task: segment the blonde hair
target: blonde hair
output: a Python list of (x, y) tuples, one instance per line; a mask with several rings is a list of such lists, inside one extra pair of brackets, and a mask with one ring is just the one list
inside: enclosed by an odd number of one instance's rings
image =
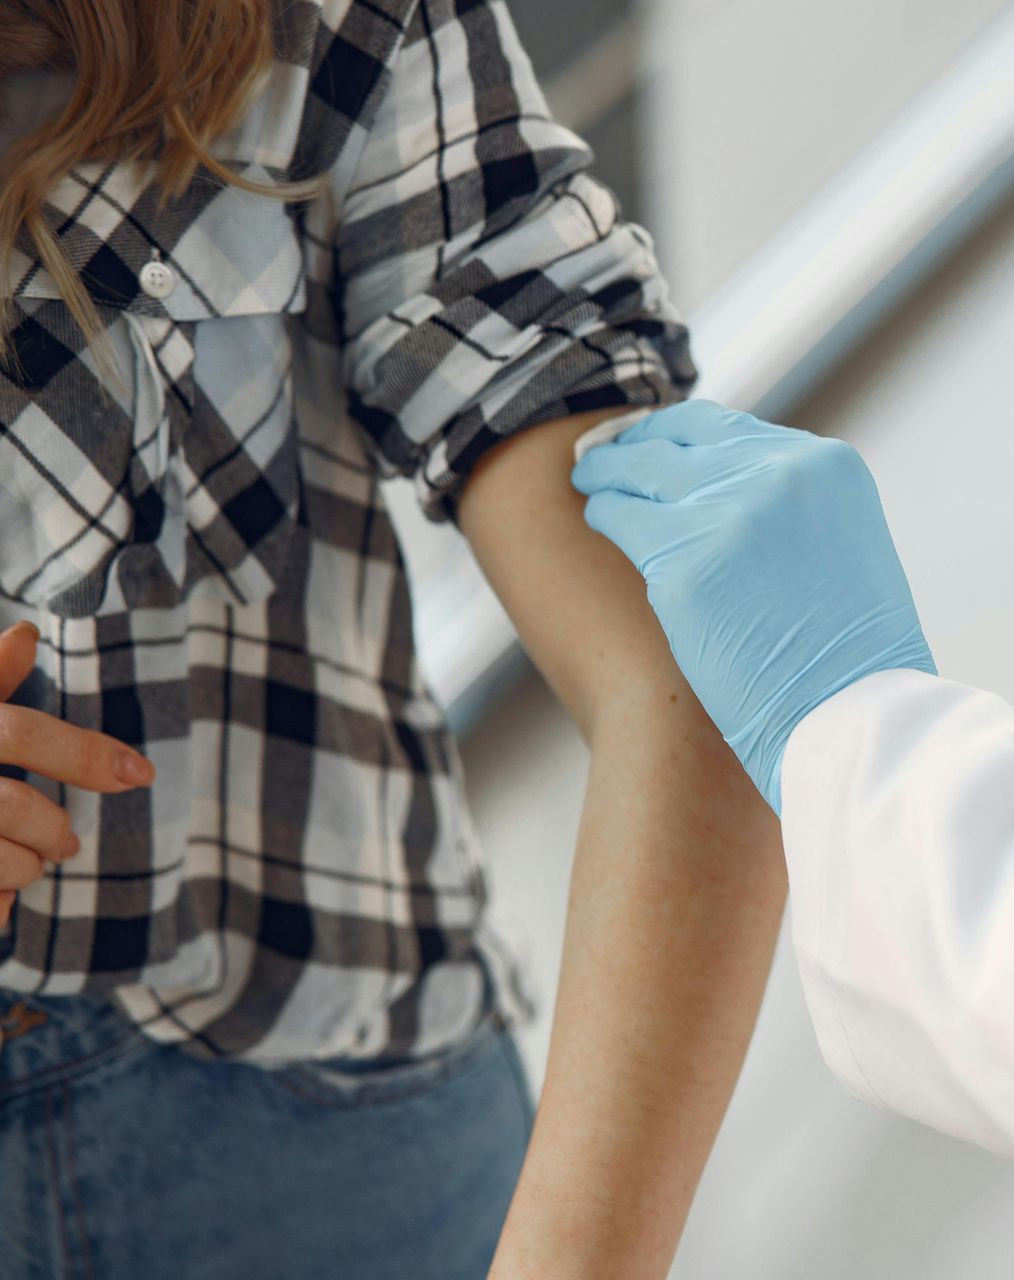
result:
[(15, 240), (23, 225), (87, 340), (101, 372), (124, 391), (110, 343), (93, 302), (41, 210), (48, 192), (78, 164), (88, 160), (157, 162), (158, 211), (185, 192), (200, 164), (225, 181), (257, 194), (293, 201), (313, 198), (326, 180), (325, 173), (299, 182), (263, 185), (232, 172), (208, 152), (208, 146), (238, 121), (260, 89), (276, 55), (272, 32), (274, 0), (0, 0), (0, 76), (41, 67), (75, 74), (74, 92), (62, 112), (10, 146), (0, 187), (0, 368), (19, 363), (10, 335), (15, 326), (11, 262)]

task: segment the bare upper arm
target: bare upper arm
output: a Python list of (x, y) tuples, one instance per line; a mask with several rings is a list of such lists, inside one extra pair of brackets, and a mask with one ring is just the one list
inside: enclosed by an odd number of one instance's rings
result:
[(672, 658), (665, 636), (647, 601), (645, 586), (639, 572), (613, 544), (584, 524), (584, 498), (570, 484), (575, 439), (606, 414), (596, 411), (528, 429), (494, 447), (478, 462), (459, 501), (459, 522), (484, 572), (511, 617), (529, 653), (588, 740), (600, 702), (615, 692), (634, 710), (640, 703), (655, 710), (675, 697), (697, 703)]

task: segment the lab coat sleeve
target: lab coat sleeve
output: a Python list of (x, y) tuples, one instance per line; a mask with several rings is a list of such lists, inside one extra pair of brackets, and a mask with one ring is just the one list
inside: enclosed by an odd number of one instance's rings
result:
[(824, 1059), (850, 1094), (1006, 1156), (1014, 1156), (1014, 706), (995, 695), (910, 669), (874, 673), (833, 696), (804, 718), (788, 740), (782, 764), (782, 825), (791, 901), (792, 935), (805, 995)]

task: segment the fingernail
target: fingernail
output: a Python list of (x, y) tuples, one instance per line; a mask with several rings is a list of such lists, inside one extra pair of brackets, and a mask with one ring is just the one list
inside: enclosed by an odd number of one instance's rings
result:
[(116, 773), (120, 780), (131, 785), (145, 784), (151, 781), (154, 775), (154, 766), (145, 758), (137, 754), (124, 752), (118, 756), (116, 764)]
[(80, 841), (75, 832), (71, 832), (65, 845), (61, 851), (62, 856), (70, 857), (80, 850)]
[(22, 620), (17, 623), (12, 625), (8, 630), (12, 631), (20, 629), (29, 630), (33, 633), (36, 640), (40, 638), (41, 633), (36, 625), (26, 620)]

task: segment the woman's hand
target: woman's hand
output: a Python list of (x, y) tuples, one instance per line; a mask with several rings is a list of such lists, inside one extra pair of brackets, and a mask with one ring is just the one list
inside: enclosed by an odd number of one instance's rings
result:
[[(7, 705), (7, 701), (34, 667), (38, 635), (33, 625), (19, 623), (0, 634), (0, 761), (86, 789), (103, 792), (122, 792), (138, 785), (148, 785), (154, 778), (154, 765), (110, 735), (78, 727), (32, 708)], [(75, 854), (80, 847), (68, 811), (25, 782), (0, 777), (0, 927), (7, 925), (16, 892), (42, 876), (45, 858), (57, 863)], [(146, 766), (149, 775), (130, 778), (117, 771), (124, 756)]]

